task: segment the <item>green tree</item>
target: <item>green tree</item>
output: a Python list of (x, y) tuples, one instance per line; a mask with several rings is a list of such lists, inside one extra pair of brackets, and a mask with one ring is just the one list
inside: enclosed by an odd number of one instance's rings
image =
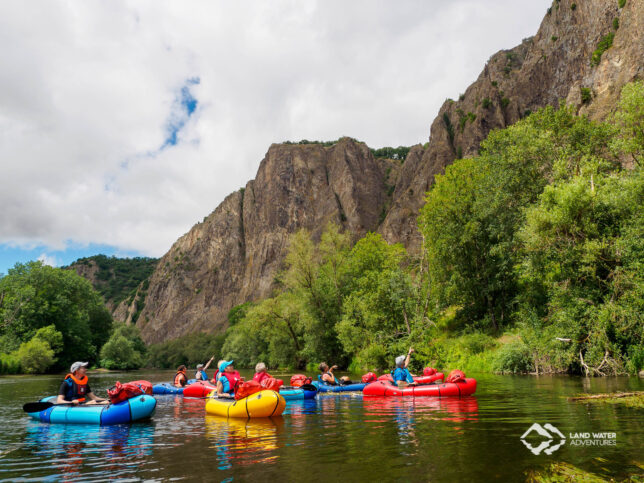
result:
[(37, 337), (35, 337), (29, 341), (21, 344), (17, 352), (17, 358), (23, 371), (28, 374), (43, 373), (52, 366), (55, 361), (54, 352), (46, 341)]
[(64, 347), (57, 362), (57, 368), (65, 367), (75, 360), (83, 360), (96, 361), (100, 345), (105, 339), (105, 333), (109, 331), (112, 320), (100, 297), (93, 289), (88, 281), (73, 272), (46, 266), (39, 262), (31, 262), (24, 264), (16, 264), (5, 277), (0, 279), (0, 339), (6, 341), (13, 338), (23, 342), (31, 340), (39, 329), (52, 325), (62, 334)]

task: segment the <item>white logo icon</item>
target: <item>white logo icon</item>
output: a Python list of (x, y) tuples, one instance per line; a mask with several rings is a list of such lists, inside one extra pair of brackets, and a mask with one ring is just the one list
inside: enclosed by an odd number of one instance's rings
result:
[[(550, 455), (560, 448), (565, 442), (565, 436), (555, 427), (549, 423), (547, 423), (542, 426), (535, 422), (520, 438), (523, 443), (533, 454), (538, 455), (543, 451), (546, 454)], [(540, 435), (547, 439), (535, 447), (524, 439), (533, 431), (535, 431)], [(556, 435), (560, 438), (559, 443), (551, 446)]]

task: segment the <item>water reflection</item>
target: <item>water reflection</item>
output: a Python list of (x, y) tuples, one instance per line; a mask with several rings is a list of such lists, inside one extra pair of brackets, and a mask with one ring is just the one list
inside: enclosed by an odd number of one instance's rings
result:
[(155, 429), (153, 424), (148, 423), (107, 426), (46, 424), (30, 420), (26, 427), (26, 433), (24, 441), (24, 448), (31, 456), (49, 461), (51, 466), (63, 480), (70, 480), (97, 470), (103, 475), (117, 476), (134, 473), (139, 465), (152, 455)]
[(216, 451), (217, 466), (219, 470), (227, 470), (237, 466), (247, 466), (259, 463), (270, 463), (278, 458), (276, 451), (278, 447), (278, 435), (283, 431), (284, 421), (282, 417), (272, 418), (242, 419), (232, 418), (228, 419), (211, 415), (205, 415), (205, 421), (206, 437), (210, 443), (210, 447)]

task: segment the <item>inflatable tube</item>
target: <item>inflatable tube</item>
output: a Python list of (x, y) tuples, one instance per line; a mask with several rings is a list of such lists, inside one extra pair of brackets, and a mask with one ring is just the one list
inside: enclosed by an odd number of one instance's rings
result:
[[(439, 380), (444, 380), (444, 373), (436, 373), (429, 376), (413, 376), (413, 380), (418, 384), (422, 385), (427, 384), (431, 384)], [(393, 382), (393, 376), (389, 373), (378, 377), (378, 381), (388, 381)]]
[(198, 381), (194, 383), (187, 386), (183, 389), (183, 397), (191, 397), (200, 398), (205, 397), (212, 391), (216, 390), (216, 387), (209, 383), (201, 381)]
[[(148, 395), (140, 395), (115, 404), (105, 405), (55, 405), (43, 411), (28, 414), (33, 418), (45, 423), (80, 424), (88, 424), (109, 425), (129, 423), (151, 417), (156, 407), (156, 399)], [(42, 399), (43, 402), (54, 402), (58, 396), (52, 396)]]
[(317, 390), (306, 390), (299, 387), (288, 386), (284, 386), (280, 388), (279, 393), (286, 401), (293, 400), (314, 399), (317, 393)]
[(159, 383), (154, 385), (152, 389), (154, 395), (180, 394), (183, 394), (185, 388), (176, 388), (173, 384), (169, 383)]
[(407, 396), (418, 397), (423, 396), (446, 397), (461, 397), (475, 394), (477, 382), (472, 378), (466, 378), (464, 382), (454, 383), (447, 383), (435, 385), (430, 385), (410, 386), (403, 388), (399, 388), (391, 382), (385, 381), (377, 381), (364, 388), (363, 394), (366, 396)]
[(286, 401), (278, 392), (270, 390), (264, 390), (253, 394), (245, 398), (238, 400), (223, 398), (213, 398), (209, 399), (205, 406), (205, 410), (209, 414), (232, 418), (260, 418), (265, 417), (278, 416), (282, 414), (286, 405)]
[(357, 383), (345, 385), (330, 385), (321, 383), (318, 381), (314, 381), (312, 384), (316, 386), (320, 392), (341, 392), (362, 391), (367, 385), (367, 383)]

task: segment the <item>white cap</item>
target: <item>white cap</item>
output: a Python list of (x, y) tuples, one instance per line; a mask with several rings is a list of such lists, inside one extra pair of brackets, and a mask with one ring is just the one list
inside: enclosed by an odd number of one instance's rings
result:
[(395, 361), (396, 365), (396, 367), (402, 367), (404, 363), (406, 357), (403, 355), (396, 357)]
[(77, 362), (79, 361), (75, 362), (71, 365), (70, 372), (73, 373), (75, 372), (82, 367), (86, 367), (88, 366), (88, 362)]

